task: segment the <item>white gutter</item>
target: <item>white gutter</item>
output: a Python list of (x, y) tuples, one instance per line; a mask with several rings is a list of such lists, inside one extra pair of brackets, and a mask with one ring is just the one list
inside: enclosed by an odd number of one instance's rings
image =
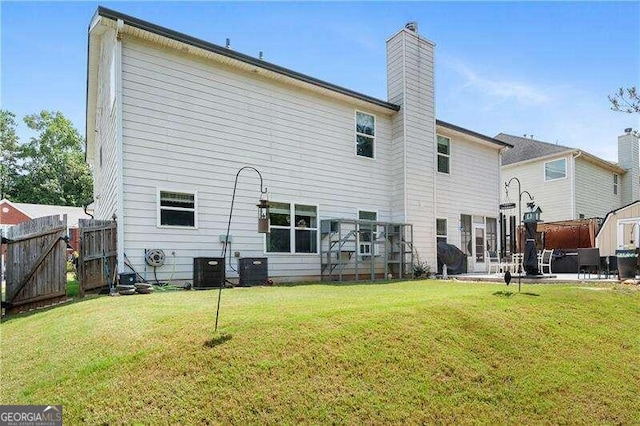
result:
[(117, 227), (117, 270), (121, 273), (125, 272), (124, 257), (124, 186), (123, 177), (124, 173), (123, 144), (123, 112), (122, 69), (122, 43), (120, 34), (124, 27), (124, 21), (118, 18), (117, 23), (115, 47), (116, 97), (116, 141), (117, 163), (118, 170), (117, 177)]

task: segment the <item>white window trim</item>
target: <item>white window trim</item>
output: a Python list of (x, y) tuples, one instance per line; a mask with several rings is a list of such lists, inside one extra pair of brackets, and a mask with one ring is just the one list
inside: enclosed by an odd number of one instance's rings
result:
[[(438, 164), (437, 159), (439, 158), (436, 158), (436, 170), (438, 174), (449, 176), (451, 175), (451, 167), (452, 147), (451, 138), (447, 136), (439, 134), (436, 134), (436, 151), (437, 157), (442, 156), (448, 158), (448, 172), (442, 172), (438, 170)], [(449, 141), (449, 154), (445, 154), (438, 152), (437, 141), (438, 136), (445, 138)]]
[[(314, 206), (316, 209), (316, 227), (312, 228), (308, 227), (302, 228), (291, 226), (270, 225), (270, 228), (281, 229), (288, 229), (293, 232), (290, 232), (290, 252), (267, 252), (266, 234), (263, 234), (263, 252), (265, 256), (316, 256), (320, 254), (320, 211), (319, 204), (311, 202), (297, 201), (268, 200), (271, 203), (275, 203), (290, 204), (290, 216), (293, 220), (295, 217), (295, 205), (299, 205)], [(316, 252), (310, 253), (295, 253), (295, 230), (316, 230)]]
[[(182, 189), (160, 187), (156, 187), (156, 228), (173, 229), (198, 230), (198, 191), (196, 190), (191, 191)], [(164, 225), (161, 224), (161, 192), (172, 192), (188, 194), (194, 194), (194, 226)], [(177, 208), (170, 207), (172, 208), (164, 208), (166, 209), (180, 211), (191, 211), (191, 209)]]
[[(447, 240), (447, 244), (449, 242), (448, 235), (448, 218), (442, 217), (437, 217), (436, 220), (436, 245), (438, 241), (438, 238), (443, 238), (443, 237)], [(438, 220), (444, 220), (445, 222), (445, 230), (446, 234), (442, 235), (443, 234), (438, 234), (437, 223)]]
[[(376, 140), (378, 119), (376, 115), (371, 113), (360, 110), (354, 110), (354, 121), (353, 126), (354, 132), (354, 154), (357, 158), (361, 158), (369, 160), (375, 160), (377, 155), (377, 145)], [(365, 114), (374, 117), (374, 135), (369, 135), (362, 133), (357, 132), (357, 114), (359, 113)], [(358, 135), (374, 139), (373, 140), (373, 157), (358, 155), (357, 149), (358, 145), (357, 140)]]
[[(568, 176), (568, 163), (566, 157), (562, 157), (564, 158), (556, 158), (556, 159), (544, 162), (543, 167), (543, 174), (544, 180), (545, 182), (563, 180), (561, 179), (566, 179)], [(564, 161), (565, 165), (565, 175), (562, 177), (550, 179), (547, 179), (546, 169), (546, 165), (549, 163), (556, 162), (559, 161)]]
[[(372, 232), (372, 240), (369, 244), (373, 249), (373, 256), (379, 256), (379, 250), (378, 245), (373, 243), (377, 237), (377, 230), (374, 232)], [(356, 216), (356, 220), (360, 220), (360, 212), (376, 212), (376, 222), (380, 221), (379, 220), (380, 215), (378, 209), (357, 209)], [(357, 255), (367, 257), (371, 256), (371, 253), (361, 253), (360, 246), (359, 233), (356, 237), (356, 251)], [(364, 242), (361, 244), (365, 244), (368, 242)]]

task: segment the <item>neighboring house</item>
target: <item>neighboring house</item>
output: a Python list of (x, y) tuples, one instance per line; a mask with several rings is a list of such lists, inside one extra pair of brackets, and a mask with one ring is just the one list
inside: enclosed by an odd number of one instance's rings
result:
[(3, 198), (0, 202), (0, 226), (4, 230), (11, 226), (33, 219), (41, 217), (59, 215), (67, 215), (67, 225), (70, 239), (69, 243), (75, 251), (79, 246), (78, 224), (80, 219), (90, 219), (82, 207), (61, 206), (23, 203), (12, 202)]
[[(322, 219), (355, 219), (412, 224), (414, 251), (435, 270), (438, 239), (470, 250), (470, 268), (485, 270), (485, 246), (498, 247), (497, 222), (500, 193), (500, 154), (510, 144), (434, 119), (433, 44), (410, 28), (404, 28), (387, 40), (388, 100), (381, 100), (101, 7), (92, 20), (89, 30), (87, 121), (87, 160), (93, 168), (96, 219), (118, 218), (118, 270), (124, 272), (124, 253), (136, 270), (143, 271), (145, 249), (163, 249), (168, 258), (167, 266), (157, 270), (159, 278), (192, 279), (194, 257), (216, 257), (221, 253), (236, 172), (247, 164), (262, 172), (271, 205), (271, 233), (265, 236), (256, 232), (256, 205), (259, 195), (259, 178), (251, 171), (240, 175), (232, 226), (232, 253), (239, 252), (240, 257), (269, 257), (269, 275), (279, 281), (319, 278), (321, 269)], [(365, 259), (377, 252), (361, 242), (355, 254)]]
[[(502, 203), (512, 202), (518, 204), (518, 189), (516, 181), (509, 187), (508, 195), (503, 185), (515, 176), (520, 180), (522, 191), (529, 191), (542, 211), (542, 219), (546, 222), (552, 222), (591, 218), (602, 218), (610, 211), (640, 197), (638, 181), (640, 174), (640, 158), (638, 154), (638, 135), (630, 131), (619, 137), (619, 164), (604, 160), (583, 150), (527, 138), (500, 133), (495, 138), (514, 146), (504, 154), (502, 160)], [(508, 217), (517, 215), (516, 209), (506, 212), (505, 227), (505, 235), (509, 234)], [(522, 200), (524, 213), (529, 198), (525, 193)]]
[[(0, 202), (0, 233), (4, 237), (9, 227), (33, 219), (40, 217), (59, 215), (66, 214), (69, 239), (69, 244), (74, 250), (78, 250), (79, 246), (78, 220), (84, 218), (88, 219), (91, 217), (86, 215), (83, 208), (77, 207), (45, 205), (22, 203), (15, 203), (3, 198)], [(2, 271), (4, 274), (5, 266), (6, 246), (3, 244), (0, 249), (0, 262)]]

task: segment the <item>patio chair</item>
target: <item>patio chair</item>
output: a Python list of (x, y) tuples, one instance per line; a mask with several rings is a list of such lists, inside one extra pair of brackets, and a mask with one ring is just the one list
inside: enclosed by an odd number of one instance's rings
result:
[(538, 268), (540, 273), (543, 274), (545, 273), (544, 269), (547, 268), (548, 270), (548, 274), (552, 274), (551, 265), (554, 249), (548, 250), (544, 249), (541, 253), (538, 260)]
[(495, 268), (495, 273), (499, 273), (501, 270), (501, 264), (497, 252), (493, 251), (488, 251), (486, 252), (486, 256), (488, 267), (488, 273), (491, 274), (493, 269)]
[(521, 274), (523, 271), (523, 262), (524, 254), (522, 253), (513, 253), (512, 255), (511, 268), (512, 273)]
[(592, 271), (596, 271), (598, 275), (598, 279), (600, 279), (601, 269), (600, 263), (599, 248), (578, 248), (578, 278), (580, 278), (580, 274), (583, 273), (586, 280), (586, 274), (589, 273), (589, 278), (591, 278)]

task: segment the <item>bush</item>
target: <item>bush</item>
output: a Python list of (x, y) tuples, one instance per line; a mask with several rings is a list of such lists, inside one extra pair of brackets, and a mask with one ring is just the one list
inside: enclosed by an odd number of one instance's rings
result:
[(418, 259), (413, 263), (412, 268), (413, 278), (417, 279), (421, 278), (425, 278), (429, 277), (430, 273), (430, 266), (426, 263), (428, 262), (423, 262)]

